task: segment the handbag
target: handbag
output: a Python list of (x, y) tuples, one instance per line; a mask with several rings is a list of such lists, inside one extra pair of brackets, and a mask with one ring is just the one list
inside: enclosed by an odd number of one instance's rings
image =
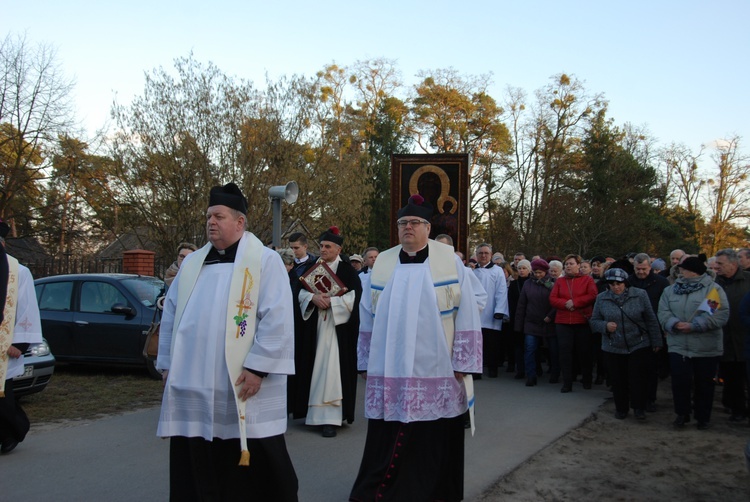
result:
[(149, 359), (156, 359), (158, 354), (159, 339), (161, 311), (160, 305), (163, 305), (163, 298), (161, 302), (157, 299), (157, 303), (152, 320), (151, 325), (147, 333), (146, 339), (143, 350), (143, 357)]

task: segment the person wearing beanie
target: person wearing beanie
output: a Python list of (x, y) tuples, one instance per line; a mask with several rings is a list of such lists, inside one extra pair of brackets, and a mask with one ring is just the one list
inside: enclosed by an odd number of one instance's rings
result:
[(482, 371), (482, 350), (481, 327), (475, 294), (467, 277), (472, 272), (463, 266), (452, 247), (429, 239), (432, 206), (416, 194), (398, 213), (397, 227), (400, 245), (380, 253), (371, 274), (363, 276), (363, 295), (360, 307), (360, 327), (358, 347), (358, 367), (366, 378), (365, 415), (368, 419), (368, 431), (360, 468), (350, 495), (350, 500), (374, 501), (438, 500), (455, 501), (463, 500), (464, 453), (464, 415), (468, 409), (473, 417), (473, 381), (470, 375)]
[(657, 319), (646, 292), (642, 289), (628, 287), (628, 273), (620, 268), (609, 268), (605, 273), (604, 278), (609, 286), (609, 290), (601, 293), (597, 296), (590, 322), (592, 331), (602, 333), (601, 350), (608, 369), (608, 378), (611, 383), (616, 409), (615, 418), (620, 419), (626, 418), (632, 406), (636, 420), (645, 420), (648, 397), (648, 373), (653, 353), (659, 351), (662, 345), (661, 332)]
[(554, 282), (549, 273), (549, 265), (545, 259), (537, 258), (530, 263), (534, 276), (523, 285), (515, 312), (514, 323), (515, 331), (524, 334), (524, 365), (526, 380), (526, 386), (535, 386), (540, 372), (537, 363), (537, 353), (542, 343), (546, 342), (549, 348), (550, 364), (550, 382), (555, 383), (559, 378), (560, 373), (559, 360), (559, 351), (554, 326), (555, 309), (549, 304), (549, 298)]
[(667, 337), (674, 407), (675, 414), (674, 427), (681, 428), (690, 421), (692, 409), (699, 429), (709, 428), (714, 396), (714, 378), (718, 369), (719, 360), (723, 352), (723, 326), (729, 321), (729, 308), (725, 290), (706, 273), (706, 256), (688, 256), (679, 264), (680, 274), (674, 284), (665, 289), (660, 299), (657, 317)]
[[(326, 274), (332, 274), (344, 288), (338, 294), (320, 289), (302, 289), (297, 295), (304, 324), (301, 335), (296, 344), (296, 373), (293, 386), (292, 411), (294, 418), (304, 418), (307, 425), (321, 427), (322, 437), (335, 437), (338, 429), (345, 421), (350, 424), (354, 421), (357, 379), (357, 359), (356, 344), (359, 322), (359, 306), (362, 290), (359, 275), (349, 262), (342, 259), (341, 254), (344, 239), (337, 227), (332, 226), (319, 236), (320, 259), (303, 277), (303, 285), (310, 284), (305, 278), (320, 277)], [(319, 284), (318, 279), (314, 279), (313, 284)]]
[(31, 343), (42, 343), (42, 331), (39, 310), (31, 271), (5, 252), (4, 239), (11, 228), (0, 219), (0, 298), (2, 298), (2, 312), (0, 316), (0, 350), (6, 356), (0, 359), (0, 454), (7, 454), (13, 451), (25, 438), (30, 428), (29, 419), (14, 395), (13, 378), (24, 374), (24, 354)]
[(287, 423), (287, 376), (294, 373), (294, 316), (292, 295), (286, 270), (278, 253), (268, 248), (251, 233), (245, 231), (247, 223), (247, 201), (237, 185), (230, 183), (211, 188), (206, 216), (207, 244), (186, 257), (165, 298), (156, 368), (162, 371), (165, 385), (157, 436), (170, 438), (170, 500), (233, 500), (247, 499), (297, 501), (298, 482), (284, 439)]

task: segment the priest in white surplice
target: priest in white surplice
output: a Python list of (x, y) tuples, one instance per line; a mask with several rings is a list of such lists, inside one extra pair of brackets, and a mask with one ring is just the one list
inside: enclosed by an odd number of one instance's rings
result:
[(0, 279), (2, 314), (0, 318), (0, 453), (7, 454), (14, 450), (19, 442), (23, 441), (30, 428), (30, 423), (27, 415), (16, 400), (13, 390), (13, 378), (24, 374), (24, 353), (32, 343), (42, 343), (42, 333), (40, 316), (31, 272), (10, 255), (6, 255), (4, 247), (4, 239), (9, 230), (9, 226), (0, 220)]
[(297, 345), (303, 349), (296, 356), (297, 373), (295, 377), (296, 396), (293, 412), (294, 419), (304, 417), (306, 425), (321, 426), (323, 437), (335, 437), (338, 429), (344, 422), (353, 423), (356, 397), (357, 374), (356, 347), (359, 324), (359, 304), (362, 290), (359, 275), (349, 262), (341, 257), (343, 238), (337, 227), (331, 227), (319, 237), (320, 255), (319, 262), (324, 262), (347, 289), (343, 295), (335, 296), (319, 293), (314, 294), (306, 289), (301, 290), (298, 297), (304, 325), (302, 331), (303, 343)]
[(358, 350), (358, 366), (366, 378), (365, 415), (369, 420), (367, 437), (360, 469), (350, 496), (351, 501), (458, 501), (463, 499), (464, 445), (464, 415), (473, 403), (473, 384), (470, 374), (482, 371), (482, 344), (479, 311), (469, 274), (450, 246), (429, 240), (432, 206), (417, 194), (398, 213), (398, 232), (401, 245), (380, 254), (371, 273), (363, 279)]
[(284, 442), (287, 421), (286, 398), (286, 378), (294, 372), (293, 327), (293, 303), (286, 270), (277, 252), (267, 249), (252, 233), (245, 232), (247, 203), (237, 185), (229, 184), (211, 189), (207, 214), (208, 244), (186, 257), (165, 299), (156, 369), (164, 370), (165, 388), (157, 435), (170, 438), (170, 500), (297, 500), (297, 478)]

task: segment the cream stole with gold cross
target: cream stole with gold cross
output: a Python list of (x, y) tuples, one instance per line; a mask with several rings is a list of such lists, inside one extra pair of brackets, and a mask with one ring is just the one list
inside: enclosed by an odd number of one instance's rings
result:
[(7, 352), (13, 340), (15, 324), (16, 308), (18, 296), (18, 283), (19, 261), (7, 254), (9, 273), (6, 300), (3, 313), (4, 318), (2, 324), (0, 324), (0, 398), (5, 396), (4, 390), (9, 359)]
[[(245, 232), (238, 246), (231, 279), (225, 331), (225, 358), (230, 380), (234, 384), (242, 373), (244, 361), (252, 346), (254, 339), (260, 282), (261, 262), (264, 245), (251, 232)], [(209, 243), (195, 252), (196, 256), (185, 262), (181, 267), (172, 338), (172, 351), (174, 347), (177, 330), (186, 305), (196, 283), (205, 258), (213, 245)], [(250, 453), (247, 449), (246, 414), (246, 401), (241, 400), (238, 395), (242, 386), (235, 386), (234, 396), (237, 407), (241, 450), (240, 465), (249, 466)]]
[[(433, 240), (428, 240), (430, 269), (437, 299), (438, 307), (448, 347), (452, 354), (455, 331), (455, 320), (461, 297), (461, 290), (456, 269), (456, 256), (452, 247)], [(376, 261), (371, 274), (372, 316), (376, 315), (378, 299), (392, 275), (398, 262), (402, 246), (398, 245), (379, 254)], [(463, 380), (466, 391), (471, 421), (472, 436), (475, 430), (474, 419), (474, 399), (473, 377), (465, 374)]]

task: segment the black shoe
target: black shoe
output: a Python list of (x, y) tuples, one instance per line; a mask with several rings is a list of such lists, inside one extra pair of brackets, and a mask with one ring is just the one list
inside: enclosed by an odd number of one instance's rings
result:
[(650, 412), (648, 413), (653, 413), (657, 411), (657, 408), (655, 402), (651, 401), (646, 406), (645, 411)]
[(572, 391), (572, 386), (570, 385), (565, 385), (561, 388), (560, 392), (563, 393), (568, 393)]
[(527, 378), (526, 383), (525, 385), (528, 387), (536, 386), (537, 384), (537, 378), (535, 377), (529, 377), (531, 378)]
[(8, 439), (10, 440), (6, 440), (2, 443), (2, 447), (0, 447), (0, 453), (5, 454), (9, 453), (15, 449), (17, 447), (18, 443), (19, 442), (14, 439)]
[(522, 373), (516, 373), (514, 377), (514, 379), (518, 380), (526, 378), (524, 377), (526, 376)]
[(551, 384), (555, 384), (559, 383), (559, 376), (551, 376), (549, 379), (549, 383)]
[(323, 425), (322, 428), (322, 437), (329, 438), (336, 437), (337, 434), (336, 427), (332, 425)]
[(621, 420), (625, 419), (627, 417), (628, 413), (627, 411), (616, 411), (614, 416), (615, 416), (616, 419)]
[(678, 415), (675, 419), (673, 423), (674, 427), (683, 427), (686, 423), (690, 422), (690, 416), (688, 415)]
[(697, 424), (697, 429), (700, 430), (706, 430), (710, 428), (710, 424), (709, 422), (705, 422), (699, 421)]
[(491, 378), (497, 378), (498, 376), (498, 369), (496, 368), (492, 368), (488, 369), (488, 377)]
[(637, 420), (644, 420), (646, 419), (646, 415), (645, 410), (641, 409), (634, 409), (634, 415)]

